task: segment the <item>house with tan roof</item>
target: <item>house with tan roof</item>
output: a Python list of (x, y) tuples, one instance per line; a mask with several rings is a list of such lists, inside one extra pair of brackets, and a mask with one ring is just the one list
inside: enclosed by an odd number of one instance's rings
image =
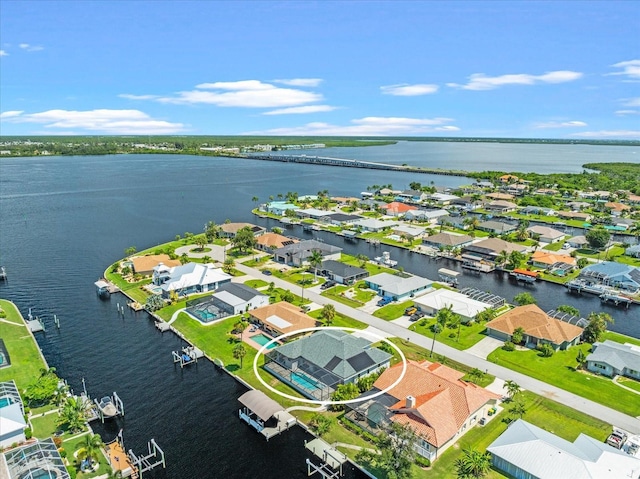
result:
[(510, 194), (506, 193), (494, 192), (495, 193), (490, 193), (485, 196), (493, 200), (506, 200), (506, 201), (515, 199), (514, 198), (514, 196)]
[(550, 243), (554, 243), (560, 241), (565, 238), (565, 233), (550, 227), (539, 225), (535, 225), (526, 229), (536, 239), (541, 242)]
[(526, 345), (534, 348), (542, 344), (549, 344), (556, 350), (565, 350), (578, 343), (584, 329), (577, 326), (552, 318), (536, 305), (531, 304), (517, 307), (511, 310), (486, 324), (487, 333), (492, 336), (505, 341), (510, 341), (515, 330), (521, 327), (524, 331), (523, 340)]
[(450, 248), (460, 247), (471, 244), (474, 238), (468, 235), (453, 234), (446, 232), (435, 234), (422, 239), (423, 244), (437, 248), (443, 248), (452, 247)]
[(556, 263), (561, 263), (576, 267), (576, 259), (568, 255), (560, 254), (551, 251), (545, 250), (537, 250), (532, 254), (531, 261), (532, 265), (538, 267), (546, 269)]
[(256, 238), (256, 245), (257, 249), (268, 252), (272, 252), (277, 249), (293, 244), (298, 243), (299, 241), (273, 232), (269, 232), (261, 235)]
[(225, 223), (220, 226), (220, 236), (228, 238), (234, 238), (239, 230), (243, 228), (248, 227), (252, 232), (256, 236), (260, 235), (267, 230), (263, 227), (248, 223), (243, 223), (239, 222), (237, 223)]
[(170, 268), (182, 265), (180, 261), (171, 259), (168, 254), (160, 254), (154, 255), (139, 256), (131, 258), (130, 261), (132, 265), (132, 269), (134, 273), (144, 275), (150, 275), (153, 273), (153, 269), (161, 263)]
[(464, 246), (463, 251), (465, 253), (469, 253), (473, 255), (477, 255), (485, 259), (492, 261), (504, 250), (508, 254), (514, 251), (517, 251), (523, 253), (527, 251), (528, 247), (508, 242), (499, 238), (488, 238), (483, 240)]
[(514, 211), (517, 209), (517, 205), (513, 202), (501, 200), (491, 201), (488, 205), (484, 206), (486, 210), (491, 211), (503, 213)]
[(392, 216), (399, 216), (409, 211), (419, 209), (415, 206), (409, 205), (405, 203), (395, 201), (381, 207), (381, 209), (385, 210), (387, 215)]
[(249, 311), (251, 322), (259, 325), (262, 329), (273, 337), (307, 328), (312, 328), (316, 326), (316, 320), (307, 315), (298, 307), (287, 302), (282, 301), (280, 302), (266, 305)]
[(558, 217), (564, 219), (570, 219), (579, 220), (587, 222), (591, 220), (592, 216), (590, 214), (581, 212), (573, 211), (558, 211), (557, 214)]
[(500, 396), (470, 382), (462, 381), (463, 373), (437, 363), (408, 361), (406, 373), (399, 383), (382, 395), (370, 400), (365, 399), (367, 395), (384, 390), (394, 384), (402, 374), (402, 362), (385, 370), (375, 382), (373, 390), (362, 395), (363, 401), (348, 406), (345, 417), (360, 427), (374, 434), (384, 433), (392, 422), (410, 426), (418, 437), (415, 447), (417, 453), (432, 461), (453, 444), (483, 418), (487, 417), (489, 410), (497, 404)]
[(623, 212), (631, 210), (631, 207), (622, 203), (616, 202), (608, 202), (604, 204), (604, 208), (608, 209), (613, 216), (618, 216), (622, 214)]

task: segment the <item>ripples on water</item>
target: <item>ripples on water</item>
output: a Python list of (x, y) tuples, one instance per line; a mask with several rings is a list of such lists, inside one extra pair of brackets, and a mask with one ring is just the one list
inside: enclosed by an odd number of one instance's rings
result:
[[(118, 155), (107, 157), (0, 159), (0, 263), (6, 266), (10, 281), (0, 285), (0, 296), (14, 301), (26, 316), (29, 307), (48, 324), (48, 333), (36, 336), (48, 361), (79, 392), (85, 377), (87, 390), (94, 398), (116, 391), (125, 403), (126, 417), (121, 423), (96, 427), (107, 441), (115, 436), (122, 425), (126, 447), (140, 453), (146, 451), (146, 442), (153, 437), (167, 454), (167, 470), (154, 472), (154, 477), (180, 478), (276, 478), (305, 477), (303, 440), (308, 436), (298, 427), (267, 442), (237, 418), (237, 398), (245, 389), (206, 361), (182, 370), (172, 364), (170, 352), (183, 344), (175, 335), (159, 333), (144, 313), (126, 312), (124, 318), (117, 316), (116, 303), (124, 304), (123, 296), (113, 296), (109, 302), (97, 299), (93, 282), (132, 244), (140, 250), (164, 242), (186, 231), (199, 232), (208, 220), (258, 221), (250, 214), (254, 196), (265, 202), (269, 196), (292, 191), (308, 195), (327, 188), (333, 194), (357, 196), (367, 185), (392, 183), (396, 188), (406, 188), (416, 177), (408, 174), (316, 166), (198, 157), (153, 155), (144, 156)], [(394, 249), (392, 255), (405, 269), (434, 278), (438, 267), (451, 266)], [(541, 303), (576, 304), (584, 312), (599, 305), (596, 297), (570, 300), (563, 289), (538, 284)], [(515, 289), (494, 276), (475, 277), (463, 275), (463, 284), (505, 293), (510, 300)], [(466, 181), (462, 178), (421, 175), (417, 181), (455, 186)], [(616, 311), (616, 329), (632, 323), (631, 316), (638, 313)], [(367, 247), (344, 244), (345, 249), (375, 256)], [(53, 313), (60, 317), (61, 329), (53, 327)], [(343, 247), (339, 238), (325, 238)]]

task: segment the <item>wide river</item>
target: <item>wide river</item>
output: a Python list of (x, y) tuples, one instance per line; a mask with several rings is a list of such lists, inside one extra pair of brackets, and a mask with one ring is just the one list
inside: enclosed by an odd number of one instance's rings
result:
[[(46, 334), (37, 333), (37, 339), (48, 361), (79, 392), (84, 378), (88, 392), (95, 397), (117, 391), (126, 406), (126, 420), (98, 428), (105, 440), (113, 438), (122, 425), (126, 447), (144, 453), (147, 441), (154, 437), (167, 454), (167, 469), (153, 473), (153, 477), (182, 478), (281, 478), (306, 477), (304, 442), (308, 437), (299, 427), (267, 442), (237, 418), (238, 398), (245, 389), (206, 362), (181, 370), (172, 364), (170, 351), (180, 347), (181, 341), (171, 334), (160, 334), (144, 313), (126, 313), (124, 318), (118, 317), (115, 304), (124, 298), (115, 295), (109, 302), (97, 299), (93, 283), (108, 265), (123, 256), (126, 247), (146, 248), (166, 241), (187, 231), (200, 232), (207, 220), (258, 221), (250, 212), (254, 195), (261, 200), (290, 190), (309, 195), (325, 189), (335, 195), (357, 195), (369, 185), (391, 183), (400, 189), (417, 179), (411, 174), (244, 160), (167, 155), (117, 155), (94, 157), (51, 157), (0, 160), (0, 264), (6, 266), (10, 281), (0, 285), (0, 296), (14, 301), (26, 316), (29, 307), (50, 326)], [(563, 288), (538, 284), (535, 290), (544, 309), (563, 304), (576, 304), (584, 314), (601, 307), (597, 298), (567, 295)], [(522, 288), (495, 276), (464, 275), (461, 284), (495, 292), (511, 299)], [(434, 271), (446, 264), (392, 249), (392, 255), (404, 268), (434, 278)], [(609, 309), (617, 321), (613, 328), (640, 337), (639, 309)], [(595, 147), (599, 153), (585, 155), (585, 161), (624, 161), (619, 152), (627, 152), (626, 161), (637, 161), (632, 148)], [(417, 182), (454, 186), (465, 182), (464, 178), (419, 175)], [(324, 239), (354, 252), (378, 253), (366, 245), (352, 245), (326, 235)], [(383, 147), (347, 149), (353, 159), (368, 151), (372, 160), (383, 160), (376, 156)], [(587, 146), (543, 145), (539, 148), (555, 148), (557, 157), (572, 148), (591, 152)], [(471, 156), (468, 165), (437, 163), (429, 166), (475, 169), (477, 156)], [(61, 330), (53, 328), (52, 315), (60, 317)], [(531, 164), (518, 157), (512, 164)], [(296, 230), (291, 232), (302, 237), (305, 233)], [(428, 150), (434, 144), (420, 143)], [(472, 150), (477, 144), (464, 144)], [(355, 471), (349, 477), (362, 477)], [(267, 219), (260, 223), (273, 226)]]

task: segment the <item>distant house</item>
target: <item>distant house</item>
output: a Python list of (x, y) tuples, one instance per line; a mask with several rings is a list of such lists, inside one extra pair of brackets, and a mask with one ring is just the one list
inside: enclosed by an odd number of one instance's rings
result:
[(10, 403), (4, 406), (0, 405), (0, 448), (5, 448), (10, 447), (12, 444), (23, 443), (26, 439), (24, 431), (28, 426), (24, 418), (24, 414), (20, 403)]
[(561, 263), (576, 267), (576, 259), (568, 255), (561, 254), (546, 250), (537, 250), (532, 254), (531, 261), (532, 265), (538, 267), (543, 268), (547, 268), (557, 263)]
[(536, 239), (541, 242), (548, 243), (554, 243), (560, 241), (565, 237), (565, 233), (549, 227), (538, 225), (527, 228), (527, 231)]
[(398, 225), (393, 228), (393, 234), (395, 234), (402, 237), (403, 236), (411, 240), (412, 240), (425, 233), (425, 227), (417, 227), (405, 225)]
[(395, 199), (402, 202), (412, 202), (416, 203), (421, 202), (428, 198), (427, 194), (421, 191), (415, 190), (405, 190), (398, 194)]
[(256, 245), (257, 249), (271, 253), (276, 249), (299, 242), (298, 240), (294, 239), (275, 233), (269, 232), (261, 235), (256, 239), (257, 243)]
[(296, 243), (287, 245), (274, 251), (274, 260), (277, 262), (297, 266), (301, 266), (306, 263), (313, 253), (313, 251), (319, 251), (325, 260), (339, 260), (341, 255), (341, 248), (322, 242), (315, 240), (306, 240)]
[(366, 232), (377, 232), (381, 231), (385, 229), (389, 229), (399, 224), (399, 221), (389, 220), (383, 220), (372, 218), (365, 218), (353, 223), (354, 224), (351, 226), (358, 227)]
[(633, 257), (640, 258), (640, 244), (632, 246), (626, 248), (625, 253), (625, 255)]
[(423, 238), (421, 242), (425, 245), (431, 246), (435, 248), (449, 248), (462, 247), (473, 242), (474, 238), (468, 235), (454, 234), (446, 232), (443, 232)]
[(172, 292), (182, 296), (216, 290), (221, 285), (231, 281), (231, 276), (223, 272), (220, 268), (217, 268), (212, 264), (187, 263), (183, 265), (170, 268), (161, 263), (153, 269), (153, 284), (161, 287), (163, 298), (169, 298)]
[(494, 200), (502, 200), (506, 201), (514, 199), (513, 195), (506, 193), (502, 193), (496, 192), (494, 193), (490, 193), (485, 196), (488, 198)]
[(434, 202), (439, 205), (450, 205), (453, 201), (458, 199), (459, 197), (455, 195), (446, 194), (442, 193), (434, 193), (426, 197), (430, 200)]
[(572, 237), (565, 241), (570, 247), (574, 248), (578, 248), (578, 249), (587, 247), (589, 243), (584, 235), (580, 235)]
[(497, 234), (502, 234), (509, 233), (517, 229), (515, 225), (499, 221), (495, 221), (492, 220), (479, 223), (476, 229), (487, 232)]
[(173, 260), (166, 254), (161, 254), (157, 255), (136, 256), (130, 259), (132, 266), (133, 273), (144, 275), (151, 275), (155, 267), (162, 263), (168, 267), (173, 267), (178, 266), (182, 263), (178, 260)]
[(610, 211), (610, 213), (614, 216), (619, 216), (623, 213), (627, 211), (631, 210), (631, 207), (622, 203), (616, 202), (608, 202), (604, 204), (605, 208)]
[(590, 280), (594, 280), (600, 284), (616, 287), (629, 291), (634, 292), (640, 289), (640, 268), (611, 261), (603, 261), (603, 262), (586, 266), (581, 272), (580, 276)]
[(578, 343), (583, 331), (580, 327), (552, 318), (536, 305), (531, 304), (514, 308), (486, 324), (486, 329), (488, 334), (502, 340), (510, 341), (515, 330), (521, 327), (524, 331), (523, 340), (528, 347), (535, 347), (541, 344), (549, 344), (556, 350), (565, 350)]
[(307, 397), (316, 400), (328, 400), (339, 385), (354, 382), (389, 366), (392, 355), (372, 346), (372, 342), (337, 330), (321, 330), (310, 335), (277, 347), (266, 353), (263, 368)]
[(592, 353), (586, 357), (587, 369), (593, 372), (611, 377), (618, 375), (625, 376), (640, 380), (640, 347), (628, 343), (622, 344), (609, 340), (602, 342), (597, 342), (593, 344)]
[(639, 479), (640, 460), (601, 441), (581, 433), (573, 443), (520, 419), (513, 423), (494, 441), (487, 448), (493, 467), (513, 478), (560, 479), (613, 479), (628, 478)]
[(534, 194), (549, 196), (553, 196), (559, 194), (558, 190), (554, 189), (545, 188), (542, 188), (535, 190)]
[(300, 207), (292, 203), (281, 201), (274, 201), (266, 204), (265, 207), (266, 211), (273, 214), (280, 216), (284, 216), (287, 210), (292, 210), (297, 211)]
[(345, 225), (349, 225), (354, 223), (362, 219), (362, 216), (357, 215), (353, 215), (341, 213), (332, 213), (323, 217), (322, 217), (320, 221), (334, 225), (338, 226)]
[(558, 211), (556, 215), (560, 218), (578, 220), (586, 222), (590, 221), (592, 217), (590, 214), (580, 212), (568, 211)]
[(296, 214), (299, 218), (306, 219), (310, 219), (319, 220), (324, 217), (332, 214), (332, 211), (324, 210), (313, 208), (308, 208), (306, 209), (300, 209), (296, 210)]
[(406, 213), (411, 210), (415, 210), (418, 208), (415, 206), (409, 205), (405, 203), (395, 201), (381, 207), (385, 211), (387, 215), (392, 216), (400, 216)]
[(264, 306), (269, 304), (269, 296), (263, 294), (258, 291), (243, 284), (228, 282), (220, 286), (212, 296), (212, 303), (219, 309), (230, 315), (237, 315), (256, 308)]
[(256, 237), (257, 236), (262, 234), (266, 231), (264, 227), (259, 226), (249, 223), (225, 223), (220, 226), (220, 236), (227, 238), (234, 238), (240, 229), (248, 227)]
[(551, 216), (555, 215), (555, 210), (551, 208), (542, 207), (538, 206), (525, 206), (518, 211), (522, 214), (533, 215), (538, 215)]
[(506, 174), (499, 177), (499, 181), (502, 183), (513, 183), (518, 181), (519, 179), (518, 177), (513, 175), (507, 174)]
[(305, 314), (299, 307), (286, 302), (283, 301), (272, 304), (267, 304), (258, 308), (249, 311), (250, 319), (252, 323), (256, 324), (266, 332), (272, 336), (277, 337), (283, 334), (288, 334), (303, 329), (316, 327), (316, 320)]
[(369, 272), (365, 269), (346, 264), (338, 261), (329, 260), (327, 261), (323, 261), (320, 269), (323, 275), (336, 282), (342, 284), (347, 284), (349, 285), (369, 276)]
[(441, 309), (450, 308), (455, 313), (460, 315), (463, 323), (471, 321), (481, 312), (492, 307), (491, 304), (475, 300), (463, 294), (446, 289), (437, 289), (419, 297), (414, 300), (415, 306), (422, 312), (430, 316), (436, 316)]
[(478, 255), (484, 259), (494, 261), (497, 256), (504, 250), (507, 254), (511, 254), (514, 250), (523, 253), (527, 251), (527, 247), (508, 242), (498, 238), (488, 238), (465, 246), (464, 245), (463, 252), (472, 254), (473, 255)]
[(442, 216), (437, 219), (437, 223), (444, 226), (448, 226), (453, 227), (459, 229), (466, 230), (471, 229), (471, 224), (466, 220), (470, 217), (460, 216), (455, 216), (445, 215), (447, 216)]
[(456, 197), (450, 201), (449, 205), (455, 206), (459, 208), (467, 211), (471, 211), (480, 207), (479, 203), (475, 199), (473, 196), (465, 196), (461, 197)]
[(381, 273), (365, 279), (366, 286), (375, 291), (381, 296), (391, 298), (395, 301), (400, 301), (410, 297), (413, 297), (427, 290), (432, 287), (433, 282), (429, 279), (418, 276), (409, 275), (407, 277), (386, 273)]
[(485, 209), (489, 211), (496, 212), (504, 213), (514, 211), (517, 209), (517, 205), (511, 202), (502, 200), (491, 201), (488, 205), (485, 205)]
[(593, 199), (600, 200), (610, 198), (608, 197), (612, 194), (610, 192), (601, 190), (599, 191), (581, 192), (580, 191), (579, 196), (586, 199)]
[(470, 382), (462, 381), (463, 373), (437, 363), (408, 361), (405, 375), (401, 378), (403, 366), (401, 362), (384, 371), (375, 383), (372, 391), (376, 393), (391, 388), (385, 393), (373, 399), (366, 398), (372, 394), (368, 392), (362, 396), (362, 401), (348, 405), (345, 418), (374, 435), (387, 434), (391, 422), (409, 426), (418, 437), (414, 447), (418, 454), (432, 461), (436, 460), (442, 452), (451, 446), (482, 419), (488, 415), (490, 409), (496, 405), (500, 396)]

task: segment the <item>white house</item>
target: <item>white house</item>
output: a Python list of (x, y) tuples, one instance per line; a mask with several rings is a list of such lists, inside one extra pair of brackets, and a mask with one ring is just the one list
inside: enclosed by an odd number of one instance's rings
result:
[(395, 302), (401, 300), (421, 294), (432, 287), (432, 281), (424, 277), (409, 275), (407, 277), (386, 273), (381, 273), (365, 279), (367, 286), (377, 292), (380, 296), (392, 298)]
[(20, 404), (18, 403), (12, 403), (0, 408), (0, 448), (8, 447), (15, 443), (20, 443), (26, 441), (24, 431), (27, 427)]
[(446, 289), (437, 289), (419, 297), (414, 300), (416, 307), (421, 311), (431, 316), (435, 316), (440, 310), (451, 307), (453, 312), (462, 316), (462, 322), (466, 322), (475, 318), (477, 314), (493, 306), (490, 304), (475, 300), (463, 294)]
[(622, 344), (609, 340), (602, 342), (597, 342), (593, 344), (592, 353), (587, 356), (587, 369), (593, 372), (611, 377), (618, 375), (626, 376), (640, 380), (640, 347), (628, 343)]
[(212, 264), (187, 263), (183, 265), (170, 268), (161, 263), (153, 269), (153, 284), (161, 287), (163, 298), (169, 298), (172, 291), (175, 291), (178, 295), (182, 296), (216, 290), (221, 285), (231, 281), (231, 276), (225, 273), (219, 268), (217, 268)]
[(527, 228), (527, 230), (532, 236), (536, 238), (541, 242), (550, 243), (554, 243), (560, 241), (565, 237), (565, 233), (549, 227), (538, 225)]
[(212, 301), (215, 306), (231, 315), (237, 315), (269, 304), (269, 296), (263, 294), (258, 291), (243, 284), (228, 282), (220, 286), (212, 296)]
[(386, 228), (391, 228), (399, 224), (399, 221), (387, 220), (383, 220), (372, 218), (365, 218), (353, 223), (353, 227), (359, 227), (362, 231), (373, 232), (378, 232), (383, 230)]

